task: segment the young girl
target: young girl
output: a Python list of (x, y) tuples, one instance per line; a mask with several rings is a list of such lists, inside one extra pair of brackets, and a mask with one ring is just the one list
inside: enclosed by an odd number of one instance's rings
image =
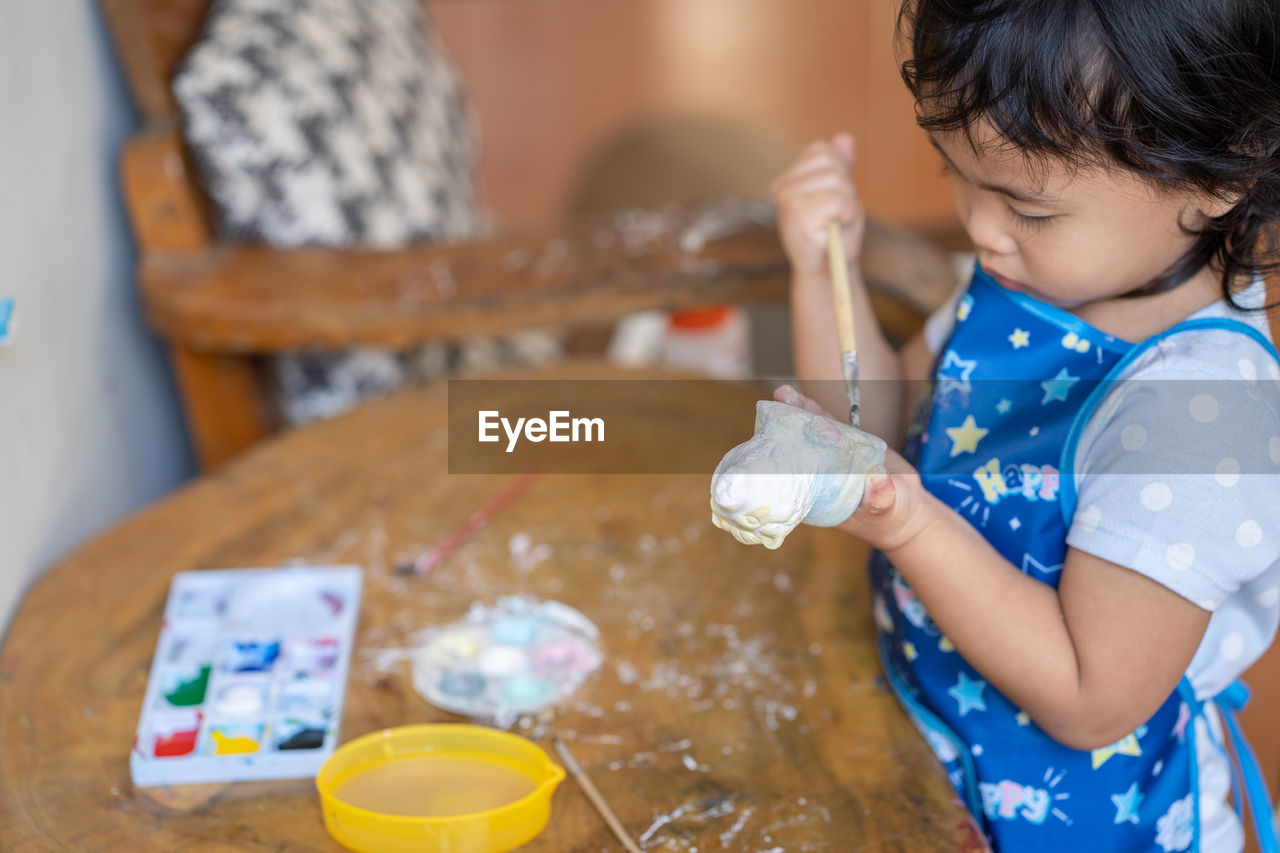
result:
[[(979, 261), (967, 289), (898, 354), (877, 330), (854, 261), (851, 265), (862, 375), (865, 387), (862, 428), (890, 439), (908, 438), (842, 529), (873, 544), (872, 593), (881, 655), (889, 681), (999, 851), (1237, 851), (1243, 847), (1242, 821), (1228, 803), (1232, 774), (1223, 745), (1245, 693), (1235, 680), (1272, 642), (1280, 611), (1280, 358), (1267, 330), (1263, 277), (1276, 269), (1270, 235), (1280, 219), (1280, 5), (1273, 0), (1182, 0), (1178, 3), (908, 0), (902, 18), (912, 54), (902, 71), (917, 100), (917, 115), (953, 179), (957, 209)], [(845, 405), (826, 261), (826, 225), (841, 222), (847, 251), (856, 262), (865, 217), (849, 177), (854, 143), (839, 137), (812, 145), (774, 185), (773, 195), (794, 276), (792, 295), (797, 368), (814, 400), (780, 388), (780, 401), (841, 412)], [(1246, 781), (1264, 850), (1275, 850), (1275, 829), (1255, 765), (1246, 760)], [(932, 393), (907, 431), (905, 379), (932, 379)]]

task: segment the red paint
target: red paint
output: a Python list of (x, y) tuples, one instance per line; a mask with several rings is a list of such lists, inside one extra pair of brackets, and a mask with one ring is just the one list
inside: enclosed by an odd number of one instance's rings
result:
[(196, 726), (189, 730), (177, 730), (167, 735), (157, 735), (155, 739), (154, 755), (158, 758), (169, 757), (177, 757), (192, 754), (195, 750), (199, 726), (199, 718), (197, 718)]

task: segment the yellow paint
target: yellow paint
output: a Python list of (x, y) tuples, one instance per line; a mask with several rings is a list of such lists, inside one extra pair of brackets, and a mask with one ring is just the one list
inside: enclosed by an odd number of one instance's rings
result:
[(260, 747), (260, 742), (252, 737), (244, 736), (237, 736), (227, 737), (215, 729), (211, 734), (215, 744), (214, 755), (246, 754), (255, 753)]

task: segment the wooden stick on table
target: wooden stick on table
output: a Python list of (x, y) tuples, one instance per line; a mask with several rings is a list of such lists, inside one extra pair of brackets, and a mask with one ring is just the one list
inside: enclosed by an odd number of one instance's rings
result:
[(850, 424), (857, 427), (859, 420), (858, 360), (854, 318), (848, 270), (839, 223), (833, 222), (828, 225), (828, 257), (830, 269), (835, 316), (842, 355), (842, 371), (850, 404)]
[(600, 793), (558, 736), (553, 736), (553, 745), (569, 772), (575, 779), (615, 836), (629, 853), (643, 853), (622, 826)]
[(475, 511), (462, 525), (455, 529), (438, 545), (422, 554), (413, 561), (399, 564), (396, 568), (396, 574), (423, 575), (430, 571), (487, 525), (503, 510), (527, 490), (540, 475), (537, 471), (527, 471), (522, 474), (488, 504)]

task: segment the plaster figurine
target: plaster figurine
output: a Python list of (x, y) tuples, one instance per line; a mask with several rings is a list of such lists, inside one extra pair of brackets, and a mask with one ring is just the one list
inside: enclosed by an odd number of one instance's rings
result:
[(770, 549), (777, 549), (788, 534), (800, 523), (823, 527), (835, 526), (849, 517), (859, 505), (869, 473), (883, 472), (887, 445), (880, 438), (822, 415), (776, 401), (758, 401), (753, 438), (727, 452), (711, 477), (712, 522), (744, 544), (761, 544)]

